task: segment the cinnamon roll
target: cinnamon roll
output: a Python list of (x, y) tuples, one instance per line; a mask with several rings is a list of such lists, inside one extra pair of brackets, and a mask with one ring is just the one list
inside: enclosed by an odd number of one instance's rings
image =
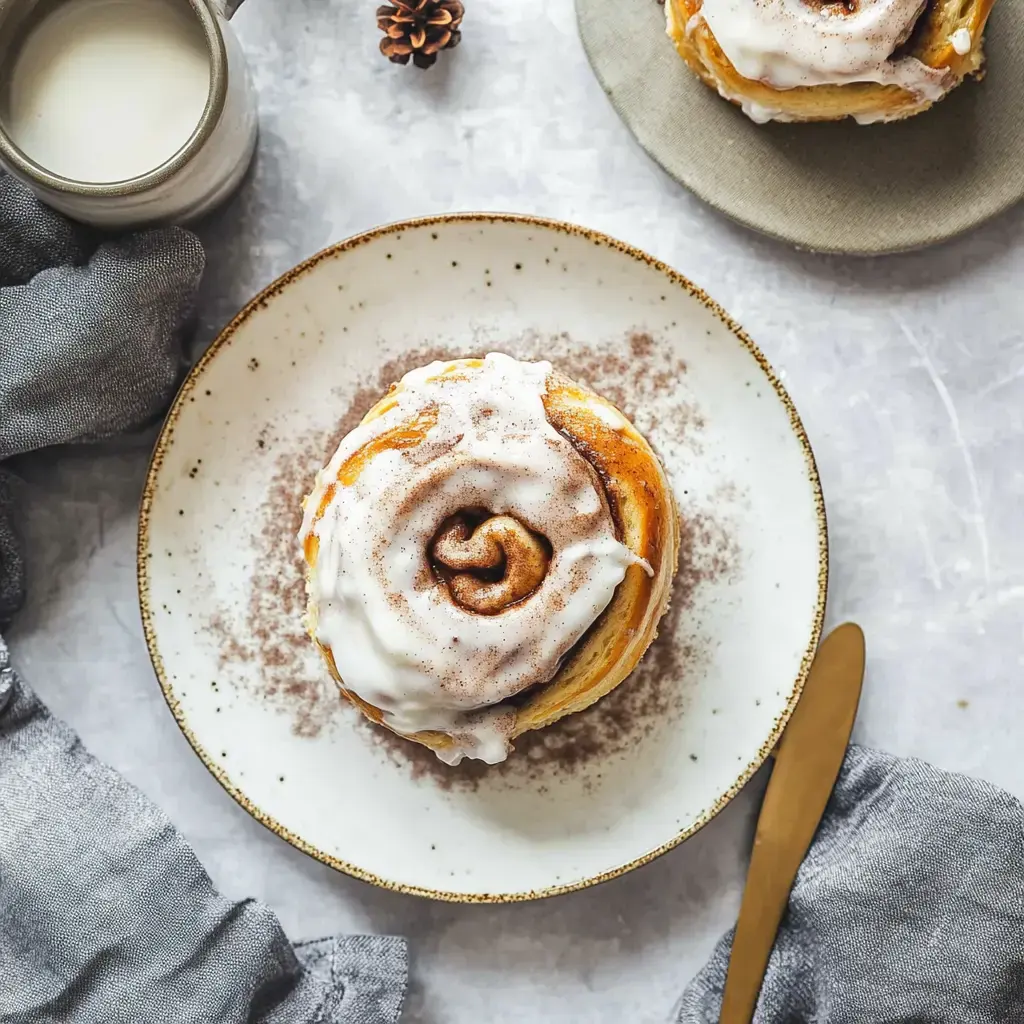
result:
[(983, 63), (983, 34), (994, 0), (683, 0), (665, 0), (669, 34), (685, 62), (707, 84), (757, 122), (833, 120), (851, 117), (862, 124), (902, 119), (927, 109), (970, 75), (980, 76)]
[(524, 363), (499, 353), (418, 368), (394, 385), (342, 442), (306, 499), (300, 539), (307, 568), (307, 627), (343, 694), (373, 721), (429, 747), (451, 765), (468, 756), (494, 763), (505, 759), (516, 736), (588, 707), (626, 679), (651, 644), (668, 603), (679, 547), (677, 511), (667, 478), (650, 445), (613, 405), (542, 362)]

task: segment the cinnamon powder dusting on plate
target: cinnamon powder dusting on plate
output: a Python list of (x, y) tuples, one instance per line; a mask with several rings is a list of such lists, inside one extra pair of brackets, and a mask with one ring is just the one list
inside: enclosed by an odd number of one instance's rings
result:
[(302, 624), (306, 601), (302, 556), (297, 538), (302, 519), (301, 501), (340, 442), (385, 391), (408, 371), (432, 361), (502, 351), (521, 359), (549, 358), (556, 368), (611, 400), (650, 440), (673, 477), (685, 479), (686, 463), (701, 456), (704, 417), (683, 386), (687, 365), (647, 332), (638, 330), (618, 339), (596, 343), (579, 342), (564, 334), (556, 336), (529, 333), (503, 344), (470, 337), (463, 346), (422, 348), (385, 362), (373, 376), (336, 390), (340, 407), (347, 410), (332, 432), (315, 431), (300, 437), (276, 437), (269, 426), (260, 436), (260, 448), (276, 460), (272, 482), (259, 513), (251, 541), (257, 564), (240, 632), (220, 618), (211, 625), (220, 647), (221, 666), (243, 665), (238, 684), (290, 718), (295, 734), (312, 739), (331, 727), (352, 728), (360, 742), (371, 742), (393, 767), (447, 789), (527, 781), (541, 791), (558, 776), (581, 774), (588, 785), (603, 760), (626, 754), (646, 737), (684, 715), (689, 693), (698, 682), (711, 652), (709, 640), (692, 614), (697, 590), (739, 573), (741, 554), (729, 527), (728, 496), (706, 508), (690, 507), (676, 484), (682, 519), (680, 563), (670, 607), (656, 639), (638, 669), (614, 691), (587, 710), (518, 738), (507, 761), (493, 766), (469, 760), (454, 768), (440, 762), (430, 750), (372, 724), (341, 697)]

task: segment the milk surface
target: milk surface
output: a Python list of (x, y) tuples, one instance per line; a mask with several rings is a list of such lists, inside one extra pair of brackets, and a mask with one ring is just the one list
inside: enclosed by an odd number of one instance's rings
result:
[(158, 168), (184, 146), (200, 122), (210, 90), (210, 63), (202, 27), (185, 0), (68, 0), (35, 27), (15, 60), (4, 121), (10, 137), (26, 155), (51, 172), (86, 183), (112, 183), (134, 178)]

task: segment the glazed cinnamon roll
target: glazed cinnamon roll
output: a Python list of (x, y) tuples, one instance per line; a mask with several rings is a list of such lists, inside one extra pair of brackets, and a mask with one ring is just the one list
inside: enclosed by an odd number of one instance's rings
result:
[(665, 0), (669, 34), (685, 62), (709, 86), (737, 105), (755, 122), (833, 120), (851, 117), (861, 124), (902, 119), (927, 109), (970, 75), (980, 75), (983, 62), (983, 32), (995, 0), (715, 0)]
[(342, 442), (306, 500), (300, 538), (307, 567), (308, 629), (344, 695), (372, 720), (430, 748), (451, 765), (468, 756), (494, 763), (505, 759), (515, 737), (587, 707), (627, 679), (652, 641), (668, 604), (679, 544), (676, 506), (665, 473), (648, 443), (612, 404), (554, 370), (548, 362), (526, 363), (493, 353), (485, 358), (435, 363), (409, 373), (384, 396)]

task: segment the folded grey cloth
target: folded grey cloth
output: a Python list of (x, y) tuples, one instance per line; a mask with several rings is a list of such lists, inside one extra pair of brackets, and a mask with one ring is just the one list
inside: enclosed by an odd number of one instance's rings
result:
[[(42, 205), (14, 179), (0, 172), (0, 460), (47, 445), (99, 438), (134, 428), (156, 416), (167, 404), (182, 371), (181, 332), (188, 319), (205, 263), (202, 247), (192, 234), (173, 228), (150, 231), (96, 246), (85, 231)], [(13, 480), (0, 468), (0, 625), (11, 618), (23, 598), (24, 577), (13, 526)]]
[[(292, 948), (271, 911), (252, 901), (232, 902), (221, 896), (171, 823), (149, 800), (116, 773), (89, 755), (69, 728), (55, 720), (23, 683), (15, 683), (15, 693), (0, 721), (0, 1021), (30, 1024), (94, 1022), (98, 1024), (218, 1024), (222, 1022), (390, 1024), (398, 1019), (405, 991), (406, 951), (402, 939), (369, 936), (322, 940)], [(6, 649), (0, 639), (0, 672), (12, 677)]]
[[(924, 763), (854, 746), (850, 748), (819, 832), (799, 872), (767, 971), (753, 1024), (1022, 1024), (1024, 1020), (1024, 805), (988, 783), (940, 771)], [(721, 939), (708, 964), (686, 990), (673, 1016), (677, 1024), (717, 1024), (732, 935)]]
[[(159, 1024), (234, 1024), (395, 1024), (402, 1010), (407, 970), (405, 941), (386, 937), (331, 938), (292, 947), (271, 912), (253, 901), (232, 902), (219, 895), (182, 838), (157, 808), (116, 773), (94, 759), (15, 674), (0, 636), (0, 1023)], [(183, 369), (181, 342), (205, 263), (199, 240), (183, 229), (160, 229), (97, 245), (87, 232), (38, 204), (18, 183), (0, 173), (0, 460), (43, 446), (106, 437), (145, 424), (164, 409)], [(24, 570), (14, 529), (15, 478), (0, 467), (0, 624), (10, 619), (23, 599)]]

